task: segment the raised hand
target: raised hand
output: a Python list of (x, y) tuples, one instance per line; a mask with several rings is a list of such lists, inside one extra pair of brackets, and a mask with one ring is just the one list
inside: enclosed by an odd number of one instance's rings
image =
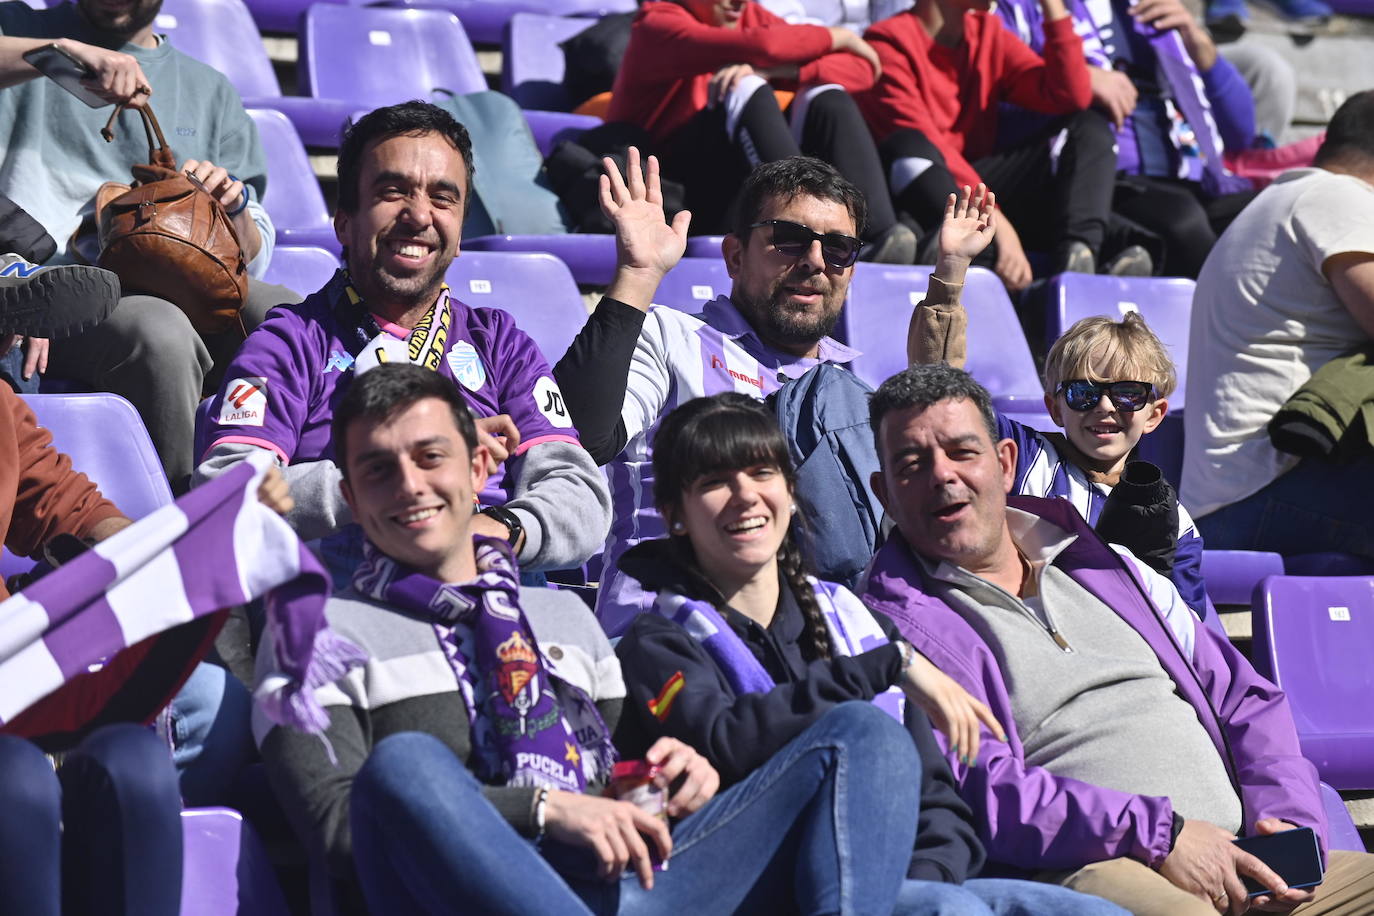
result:
[(980, 183), (975, 190), (965, 185), (961, 193), (949, 195), (939, 235), (939, 260), (958, 259), (968, 264), (990, 244), (997, 231), (997, 222), (995, 194), (987, 190), (986, 186)]
[(659, 166), (656, 156), (648, 156), (647, 169), (641, 169), (639, 149), (632, 146), (628, 150), (626, 176), (622, 177), (615, 161), (607, 157), (603, 161), (605, 172), (600, 178), (600, 203), (603, 212), (615, 228), (617, 256), (617, 274), (606, 292), (608, 296), (646, 311), (659, 281), (681, 258), (685, 251), (690, 218), (689, 211), (680, 211), (669, 225), (665, 220)]

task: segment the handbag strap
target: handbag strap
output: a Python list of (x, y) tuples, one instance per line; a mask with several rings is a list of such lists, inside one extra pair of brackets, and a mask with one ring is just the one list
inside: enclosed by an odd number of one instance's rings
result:
[[(168, 146), (159, 123), (149, 103), (145, 101), (144, 105), (135, 109), (141, 117), (149, 148), (149, 164), (175, 170), (176, 166), (175, 154)], [(112, 142), (114, 138), (114, 126), (122, 107), (116, 106), (105, 126), (100, 132), (103, 138), (108, 142)]]

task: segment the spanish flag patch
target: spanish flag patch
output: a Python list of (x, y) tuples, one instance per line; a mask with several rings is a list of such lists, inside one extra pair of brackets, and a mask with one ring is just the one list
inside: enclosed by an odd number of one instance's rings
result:
[(676, 697), (684, 686), (684, 677), (680, 670), (672, 675), (664, 685), (656, 697), (648, 701), (648, 706), (652, 714), (661, 721), (665, 721)]

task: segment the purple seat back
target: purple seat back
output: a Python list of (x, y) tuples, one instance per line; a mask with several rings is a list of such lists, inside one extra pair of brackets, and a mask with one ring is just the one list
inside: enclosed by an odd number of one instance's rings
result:
[(558, 143), (565, 139), (574, 140), (583, 132), (604, 123), (599, 117), (576, 114), (569, 112), (522, 109), (522, 113), (530, 129), (541, 155), (547, 157)]
[[(156, 452), (140, 416), (132, 404), (120, 396), (108, 393), (82, 393), (78, 394), (41, 394), (21, 396), (35, 414), (39, 425), (49, 430), (56, 449), (70, 457), (74, 469), (83, 473), (126, 515), (137, 520), (172, 502), (172, 495)], [(0, 559), (0, 576), (4, 577), (30, 569), (33, 561), (15, 556), (6, 551)]]
[(1328, 849), (1361, 852), (1367, 851), (1358, 830), (1348, 809), (1335, 789), (1323, 782), (1319, 786), (1328, 823)]
[(733, 282), (729, 276), (723, 259), (718, 256), (713, 258), (685, 257), (663, 278), (654, 297), (655, 303), (690, 313), (699, 312), (705, 303), (721, 295), (729, 295)]
[(525, 252), (545, 252), (553, 255), (565, 264), (578, 284), (604, 286), (609, 284), (614, 274), (616, 259), (614, 235), (569, 233), (540, 235), (491, 235), (464, 239), (462, 245), (465, 258), (469, 252), (480, 251)]
[(485, 252), (465, 250), (451, 265), (445, 276), (454, 296), (470, 306), (499, 308), (513, 315), (519, 328), (532, 338), (551, 366), (560, 359), (584, 324), (588, 314), (572, 275), (564, 263), (551, 254), (536, 252)]
[(274, 250), (272, 259), (264, 277), (266, 282), (282, 285), (304, 297), (322, 288), (339, 268), (340, 262), (333, 253), (322, 248), (306, 246), (279, 246)]
[(501, 43), (508, 24), (515, 15), (523, 12), (556, 16), (576, 16), (598, 18), (609, 13), (632, 12), (635, 8), (635, 0), (388, 0), (387, 6), (424, 7), (441, 9), (455, 13), (463, 23), (473, 42), (484, 45), (496, 45)]
[[(1013, 305), (995, 273), (975, 267), (968, 272), (962, 298), (969, 314), (966, 369), (989, 391), (1000, 408), (1043, 412), (1042, 386)], [(847, 343), (864, 353), (853, 365), (857, 374), (874, 387), (907, 366), (906, 345), (908, 323), (915, 305), (924, 298), (932, 267), (887, 265), (862, 262), (855, 267), (844, 322)]]
[(236, 916), (241, 913), (256, 916), (288, 916), (290, 911), (265, 851), (252, 828), (239, 812), (226, 808), (185, 809), (181, 813), (183, 849), (181, 916)]
[(255, 22), (262, 31), (292, 34), (297, 34), (307, 9), (316, 2), (343, 2), (343, 0), (244, 0)]
[(1374, 789), (1374, 668), (1374, 577), (1310, 577), (1270, 576), (1257, 584), (1253, 604), (1253, 657), (1256, 669), (1279, 685), (1287, 694), (1305, 757), (1315, 764), (1322, 780), (1341, 790)]
[(1173, 359), (1178, 377), (1177, 388), (1170, 398), (1170, 406), (1173, 411), (1183, 410), (1191, 309), (1195, 283), (1187, 278), (1148, 278), (1064, 273), (1052, 278), (1049, 299), (1052, 311), (1047, 320), (1047, 344), (1051, 344), (1079, 319), (1103, 314), (1118, 320), (1129, 311), (1138, 311), (1153, 331), (1167, 346)]
[(724, 237), (720, 235), (701, 235), (689, 237), (685, 253), (685, 257), (704, 258), (718, 258), (723, 257), (721, 245)]
[(314, 241), (330, 240), (337, 246), (333, 225), (317, 180), (297, 131), (288, 118), (278, 110), (250, 109), (248, 113), (256, 125), (267, 162), (268, 182), (263, 204), (277, 229), (279, 241), (287, 243), (304, 243), (306, 234)]
[(347, 99), (361, 107), (373, 108), (418, 98), (427, 100), (445, 92), (459, 94), (487, 90), (487, 84), (464, 28), (455, 15), (440, 10), (355, 7), (327, 3), (314, 5), (306, 12), (298, 68), (301, 94), (317, 98)]
[(221, 72), (244, 99), (281, 97), (280, 88), (257, 27), (243, 0), (165, 0), (155, 22), (155, 31), (168, 34), (174, 47)]
[(1201, 560), (1201, 570), (1207, 593), (1215, 605), (1249, 607), (1256, 585), (1267, 576), (1284, 575), (1284, 559), (1276, 553), (1259, 551), (1204, 549)]
[(591, 26), (594, 20), (525, 12), (518, 12), (510, 19), (503, 43), (501, 90), (516, 100), (522, 108), (565, 112), (571, 105), (563, 85), (565, 69), (564, 56), (560, 43)]

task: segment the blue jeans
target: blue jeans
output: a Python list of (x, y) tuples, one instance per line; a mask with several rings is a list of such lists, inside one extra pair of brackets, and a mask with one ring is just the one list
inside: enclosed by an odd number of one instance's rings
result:
[(657, 914), (771, 911), (794, 907), (804, 913), (891, 914), (913, 848), (919, 799), (920, 767), (907, 731), (870, 703), (848, 703), (835, 707), (753, 773), (674, 826), (671, 868), (655, 875), (654, 890), (645, 892), (632, 872), (612, 883), (597, 880), (589, 853), (545, 840), (542, 847), (520, 837), (481, 794), (482, 786), (445, 746), (428, 734), (408, 733), (390, 736), (377, 744), (354, 781), (351, 799), (353, 851), (365, 897), (377, 911), (427, 913), (456, 912), (570, 914), (606, 913)]
[(175, 916), (180, 911), (182, 839), (176, 778), (165, 745), (151, 730), (130, 724), (116, 724), (97, 729), (69, 754), (58, 774), (35, 744), (13, 736), (0, 736), (0, 901), (0, 912), (52, 916), (62, 912)]
[(1067, 888), (1026, 880), (1004, 879), (971, 879), (960, 885), (911, 880), (903, 884), (893, 916), (1046, 916), (1129, 916), (1128, 912), (1115, 904), (1098, 897), (1075, 892), (1064, 893)]
[(1208, 548), (1274, 551), (1285, 555), (1318, 552), (1339, 552), (1374, 557), (1374, 457), (1366, 457), (1345, 465), (1305, 458), (1297, 466), (1250, 496), (1195, 520)]
[(230, 803), (229, 793), (238, 775), (254, 756), (255, 751), (251, 731), (251, 695), (234, 675), (218, 665), (202, 661), (169, 704), (174, 763), (179, 775), (182, 796), (188, 808)]

